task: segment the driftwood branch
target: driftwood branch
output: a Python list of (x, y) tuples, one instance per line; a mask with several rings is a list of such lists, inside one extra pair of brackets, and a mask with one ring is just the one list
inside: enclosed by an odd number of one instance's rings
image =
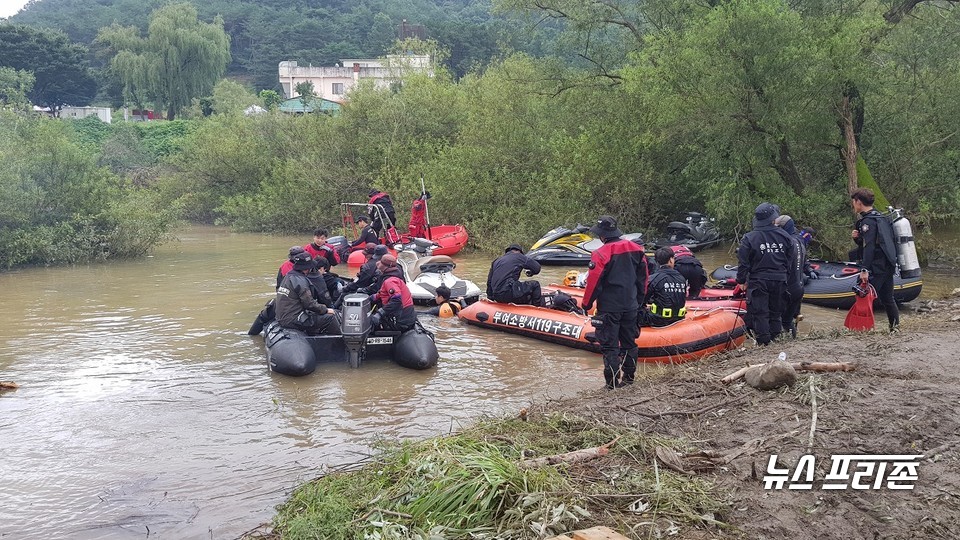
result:
[[(856, 368), (856, 364), (845, 362), (840, 362), (836, 363), (830, 362), (802, 362), (789, 364), (797, 371), (825, 372), (842, 371), (854, 371)], [(746, 366), (733, 373), (722, 378), (721, 381), (724, 384), (729, 384), (743, 377), (747, 371), (752, 368), (761, 366), (766, 364), (755, 364)]]
[(525, 460), (522, 462), (522, 466), (530, 468), (541, 467), (547, 465), (554, 465), (562, 463), (574, 463), (589, 460), (609, 454), (609, 448), (619, 440), (620, 436), (616, 436), (618, 437), (607, 443), (597, 447), (573, 451), (561, 454), (546, 456)]
[(815, 384), (815, 377), (811, 376), (809, 379), (810, 383), (811, 404), (812, 412), (811, 424), (808, 438), (807, 451), (808, 455), (811, 452), (813, 444), (817, 421), (817, 403), (816, 394), (817, 390)]
[(936, 455), (941, 453), (960, 443), (960, 440), (953, 440), (955, 441), (950, 441), (932, 449), (924, 453), (923, 459), (933, 459)]
[(658, 413), (648, 413), (637, 411), (633, 411), (634, 413), (651, 418), (657, 418), (665, 416), (695, 416), (703, 414), (712, 410), (720, 408), (724, 406), (738, 403), (748, 398), (750, 394), (745, 394), (736, 398), (709, 405), (697, 410), (691, 411), (666, 411)]
[(10, 381), (0, 381), (0, 390), (10, 390), (19, 388), (19, 385), (17, 383)]

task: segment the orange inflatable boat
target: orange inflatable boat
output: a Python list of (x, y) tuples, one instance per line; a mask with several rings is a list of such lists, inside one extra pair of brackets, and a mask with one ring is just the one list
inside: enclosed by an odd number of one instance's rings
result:
[[(637, 341), (639, 349), (638, 361), (644, 363), (679, 363), (701, 358), (705, 356), (739, 347), (745, 339), (745, 327), (742, 318), (735, 312), (720, 309), (689, 315), (683, 320), (666, 327), (644, 327)], [(526, 305), (504, 304), (483, 299), (462, 309), (457, 316), (470, 324), (517, 334), (600, 353), (600, 347), (595, 338), (594, 329), (589, 317), (563, 311)]]
[[(733, 311), (746, 312), (746, 296), (734, 297), (731, 289), (717, 289), (705, 288), (700, 291), (700, 296), (694, 299), (686, 298), (685, 305), (688, 313), (707, 311), (718, 308)], [(582, 305), (584, 289), (579, 287), (556, 284), (550, 284), (543, 287), (544, 292), (562, 292), (568, 294), (576, 300), (578, 306)]]

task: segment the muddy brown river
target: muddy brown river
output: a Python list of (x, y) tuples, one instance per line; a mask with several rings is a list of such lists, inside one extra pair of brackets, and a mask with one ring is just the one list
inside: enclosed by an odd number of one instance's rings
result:
[[(0, 538), (234, 538), (272, 517), (274, 508), (298, 484), (321, 474), (324, 469), (363, 460), (378, 439), (415, 439), (450, 432), (484, 417), (512, 413), (534, 400), (568, 396), (603, 386), (599, 355), (464, 325), (456, 320), (420, 317), (436, 334), (441, 358), (437, 369), (419, 372), (374, 360), (353, 371), (345, 365), (321, 364), (310, 377), (290, 378), (268, 372), (262, 340), (245, 333), (263, 303), (272, 296), (276, 271), (290, 246), (310, 239), (233, 233), (220, 228), (191, 227), (147, 258), (104, 265), (27, 269), (0, 274), (0, 380), (17, 382), (21, 388), (0, 394)], [(844, 313), (804, 305), (802, 331), (841, 326)], [(484, 286), (490, 257), (478, 255), (458, 256), (456, 274)], [(926, 271), (923, 297), (950, 291), (957, 278), (949, 272)], [(725, 248), (699, 254), (707, 271), (734, 259)], [(545, 268), (541, 282), (559, 281), (567, 268)]]

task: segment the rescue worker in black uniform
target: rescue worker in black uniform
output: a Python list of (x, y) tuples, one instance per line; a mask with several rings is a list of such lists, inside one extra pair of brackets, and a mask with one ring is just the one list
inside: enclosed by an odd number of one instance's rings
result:
[(772, 204), (765, 202), (756, 207), (753, 222), (753, 230), (744, 235), (737, 250), (738, 262), (736, 281), (738, 288), (745, 286), (747, 294), (747, 318), (756, 338), (758, 345), (765, 346), (778, 337), (782, 330), (782, 317), (784, 309), (784, 299), (789, 267), (795, 253), (792, 238), (784, 230), (773, 225), (774, 221), (779, 215), (779, 208)]
[(680, 245), (670, 247), (674, 254), (674, 258), (675, 262), (674, 269), (680, 273), (686, 280), (688, 284), (688, 298), (697, 298), (707, 282), (707, 274), (701, 263), (686, 246)]
[(596, 301), (597, 311), (592, 320), (604, 360), (604, 377), (607, 389), (612, 389), (634, 383), (639, 348), (635, 342), (640, 333), (638, 318), (643, 307), (648, 275), (647, 261), (643, 247), (634, 241), (623, 239), (615, 217), (605, 215), (600, 217), (591, 230), (604, 244), (592, 253), (582, 304), (584, 310), (588, 312)]
[(310, 254), (304, 251), (296, 254), (292, 259), (293, 269), (287, 273), (278, 289), (275, 307), (276, 311), (276, 319), (281, 326), (302, 331), (309, 335), (334, 334), (340, 334), (339, 320), (336, 313), (325, 305), (319, 302), (314, 295), (311, 281), (307, 278), (306, 273), (314, 269), (314, 263)]
[(370, 225), (370, 217), (365, 215), (361, 215), (356, 218), (356, 224), (360, 224), (362, 228), (357, 239), (350, 243), (351, 251), (362, 249), (369, 243), (379, 244), (379, 237), (376, 230)]
[[(376, 267), (379, 257), (375, 258), (375, 249), (381, 246), (369, 242), (362, 250), (366, 260), (360, 268), (354, 281), (348, 283), (341, 289), (338, 301), (338, 306), (342, 303), (342, 299), (348, 294), (357, 292), (361, 289), (371, 287), (375, 281), (377, 271)], [(382, 246), (384, 255), (387, 251), (386, 246)]]
[(339, 277), (329, 272), (330, 265), (327, 259), (322, 256), (313, 258), (313, 269), (305, 274), (314, 288), (313, 294), (317, 301), (331, 308), (335, 308), (335, 300), (339, 295), (341, 284)]
[(684, 277), (675, 267), (675, 251), (670, 247), (661, 247), (655, 253), (655, 259), (660, 268), (650, 278), (644, 300), (647, 309), (641, 312), (638, 321), (639, 326), (663, 327), (684, 319), (686, 313), (685, 302), (687, 293), (688, 283)]
[(375, 210), (373, 205), (379, 205), (388, 218), (392, 226), (396, 226), (395, 210), (391, 199), (388, 194), (377, 189), (371, 189), (368, 195), (368, 211), (373, 218), (371, 226), (378, 235), (383, 229), (384, 225), (382, 221), (380, 213)]
[(899, 325), (899, 310), (894, 298), (894, 276), (897, 264), (897, 251), (892, 225), (884, 215), (873, 208), (875, 197), (871, 189), (859, 188), (851, 192), (851, 205), (859, 217), (851, 236), (857, 244), (856, 257), (867, 276), (886, 312), (891, 332), (897, 330)]
[(495, 301), (504, 303), (525, 304), (540, 306), (544, 305), (540, 283), (535, 280), (519, 281), (521, 270), (526, 270), (526, 276), (531, 277), (541, 272), (541, 264), (525, 255), (521, 247), (517, 244), (512, 244), (505, 249), (505, 254), (493, 261), (488, 276), (486, 293), (488, 298)]
[(782, 314), (782, 331), (788, 331), (793, 338), (797, 338), (797, 323), (801, 309), (804, 290), (804, 284), (807, 279), (817, 279), (818, 275), (811, 268), (807, 258), (806, 243), (796, 229), (795, 221), (788, 215), (781, 215), (776, 219), (774, 224), (782, 229), (791, 236), (795, 252), (794, 257), (791, 259), (784, 299), (784, 310)]

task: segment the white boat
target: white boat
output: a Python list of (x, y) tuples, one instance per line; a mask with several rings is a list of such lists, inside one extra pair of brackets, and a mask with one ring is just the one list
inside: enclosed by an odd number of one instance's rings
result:
[(398, 263), (402, 265), (407, 284), (415, 305), (435, 306), (436, 289), (441, 285), (446, 285), (451, 291), (451, 300), (461, 298), (464, 305), (472, 303), (479, 299), (482, 290), (472, 281), (459, 278), (453, 272), (457, 264), (447, 255), (432, 255), (422, 256), (414, 250), (403, 250), (398, 252)]

